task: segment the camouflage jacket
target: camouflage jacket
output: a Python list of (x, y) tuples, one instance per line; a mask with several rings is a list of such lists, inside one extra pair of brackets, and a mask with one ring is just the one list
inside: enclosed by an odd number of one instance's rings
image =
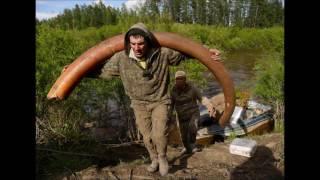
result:
[(126, 94), (130, 97), (132, 103), (138, 103), (151, 102), (166, 101), (171, 104), (169, 85), (170, 80), (169, 73), (169, 65), (177, 65), (186, 58), (186, 56), (177, 51), (167, 48), (159, 46), (151, 32), (142, 27), (135, 25), (135, 28), (141, 28), (150, 35), (153, 43), (150, 48), (146, 56), (146, 69), (142, 68), (140, 64), (134, 59), (129, 57), (130, 46), (128, 40), (125, 41), (125, 50), (119, 52), (112, 56), (103, 66), (97, 76), (104, 79), (109, 79), (113, 76), (120, 76), (123, 83)]
[(178, 90), (175, 86), (173, 87), (171, 92), (172, 98), (172, 102), (175, 109), (179, 118), (184, 117), (190, 117), (190, 113), (191, 114), (200, 110), (199, 109), (198, 102), (201, 103), (202, 99), (201, 93), (200, 93), (199, 89), (198, 89), (191, 84), (187, 82), (185, 88), (182, 90)]

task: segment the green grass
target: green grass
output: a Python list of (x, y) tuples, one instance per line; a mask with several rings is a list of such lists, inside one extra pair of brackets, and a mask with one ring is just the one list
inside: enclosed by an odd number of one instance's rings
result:
[(229, 135), (227, 139), (230, 141), (231, 141), (238, 137), (235, 132), (231, 132), (230, 135), (230, 137)]
[(149, 162), (150, 162), (149, 157), (144, 156), (142, 155), (140, 159), (136, 159), (132, 161), (128, 162), (123, 162), (125, 161), (120, 160), (119, 166), (133, 166), (145, 164)]

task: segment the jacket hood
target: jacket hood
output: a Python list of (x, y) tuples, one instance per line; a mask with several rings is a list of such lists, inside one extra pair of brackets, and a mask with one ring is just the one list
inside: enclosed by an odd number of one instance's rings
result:
[(145, 40), (149, 42), (149, 46), (150, 50), (154, 51), (155, 50), (159, 48), (160, 46), (159, 42), (157, 41), (155, 37), (147, 28), (143, 23), (137, 23), (130, 27), (128, 31), (126, 32), (125, 37), (125, 51), (128, 56), (130, 51), (130, 46), (128, 34), (131, 30), (135, 29), (139, 29), (143, 31), (146, 35)]

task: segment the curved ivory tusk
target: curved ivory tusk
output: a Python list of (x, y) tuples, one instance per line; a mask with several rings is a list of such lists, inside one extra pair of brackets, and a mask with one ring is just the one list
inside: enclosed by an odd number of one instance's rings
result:
[[(72, 63), (68, 67), (57, 80), (50, 90), (47, 96), (48, 99), (65, 99), (71, 92), (82, 78), (89, 72), (119, 51), (124, 50), (124, 33), (105, 40), (85, 52)], [(165, 32), (153, 32), (160, 45), (169, 48), (174, 49), (197, 59), (211, 71), (221, 85), (223, 89), (225, 100), (225, 110), (219, 121), (219, 123), (223, 128), (230, 119), (235, 107), (235, 94), (233, 82), (221, 62), (215, 61), (210, 58), (211, 55), (207, 48), (204, 47), (200, 44), (189, 39), (173, 33)]]

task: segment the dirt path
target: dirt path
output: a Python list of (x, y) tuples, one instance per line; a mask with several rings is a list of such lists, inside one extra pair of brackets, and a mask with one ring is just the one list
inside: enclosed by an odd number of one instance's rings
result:
[[(116, 166), (107, 166), (101, 167), (94, 165), (65, 178), (63, 179), (81, 179), (85, 180), (98, 179), (213, 179), (217, 180), (222, 179), (240, 180), (244, 179), (248, 180), (250, 179), (269, 180), (284, 179), (284, 143), (283, 134), (277, 133), (272, 133), (259, 136), (246, 137), (257, 141), (258, 145), (257, 149), (253, 157), (249, 158), (230, 154), (229, 149), (230, 140), (226, 140), (225, 142), (212, 144), (202, 149), (202, 151), (189, 155), (180, 156), (179, 154), (180, 148), (169, 146), (168, 149), (168, 156), (170, 167), (169, 174), (165, 177), (161, 177), (158, 172), (154, 173), (150, 173), (145, 170), (149, 163), (146, 159), (147, 155), (145, 149), (141, 147), (128, 147), (125, 149), (130, 157), (130, 161), (118, 163)], [(132, 156), (130, 156), (130, 152), (132, 152)]]

